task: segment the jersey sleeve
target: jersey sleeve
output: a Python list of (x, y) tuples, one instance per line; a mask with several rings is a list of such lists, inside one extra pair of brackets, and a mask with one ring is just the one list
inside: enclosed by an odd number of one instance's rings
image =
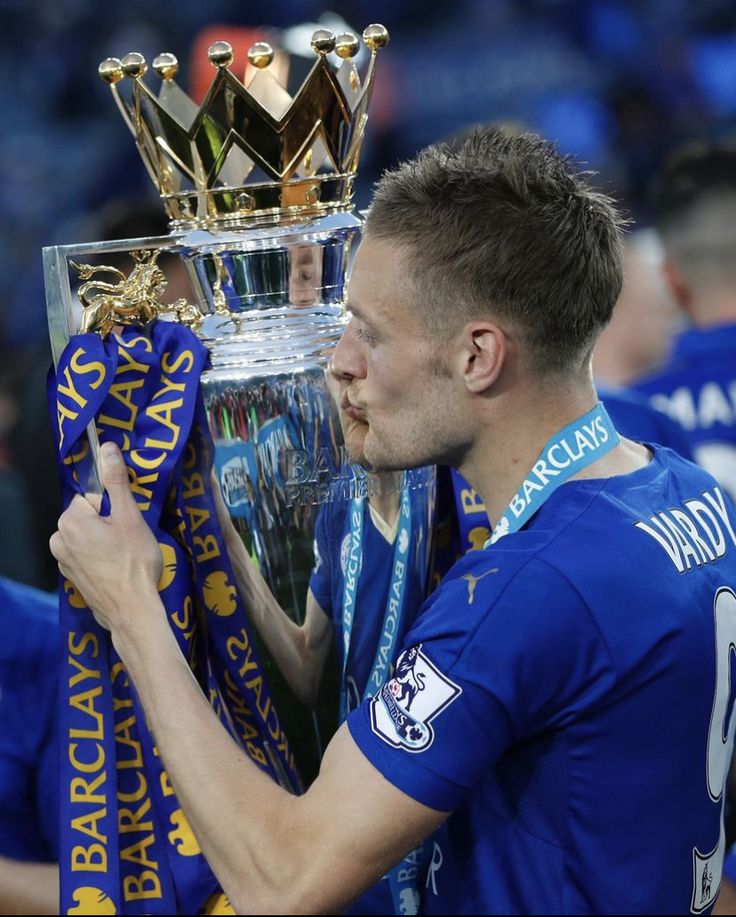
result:
[(567, 719), (599, 702), (615, 681), (610, 656), (584, 602), (565, 578), (542, 560), (531, 560), (515, 572), (505, 573), (503, 558), (494, 564), (495, 552), (474, 552), (482, 557), (455, 566), (459, 573), (444, 582), (422, 610), (406, 640), (392, 679), (372, 698), (351, 714), (348, 720), (351, 735), (363, 753), (390, 782), (421, 803), (443, 812), (460, 807), (510, 746), (563, 725)]

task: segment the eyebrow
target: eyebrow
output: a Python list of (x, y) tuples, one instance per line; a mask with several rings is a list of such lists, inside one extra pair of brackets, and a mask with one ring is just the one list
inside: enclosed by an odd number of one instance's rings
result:
[(347, 301), (345, 304), (345, 308), (348, 313), (368, 325), (372, 327), (375, 327), (374, 323), (356, 306)]

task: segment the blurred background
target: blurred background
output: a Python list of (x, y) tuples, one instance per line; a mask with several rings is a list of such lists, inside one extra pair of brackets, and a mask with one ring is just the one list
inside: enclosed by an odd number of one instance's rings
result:
[(688, 140), (724, 139), (736, 133), (736, 4), (731, 0), (413, 0), (355, 0), (351, 2), (295, 0), (207, 0), (129, 0), (123, 5), (91, 0), (0, 0), (0, 104), (6, 123), (0, 142), (0, 234), (0, 573), (45, 588), (55, 587), (56, 574), (45, 547), (60, 507), (43, 389), (50, 356), (47, 340), (41, 254), (44, 245), (164, 233), (165, 222), (142, 223), (146, 202), (158, 209), (155, 192), (107, 88), (96, 75), (101, 59), (140, 50), (149, 61), (161, 51), (172, 51), (180, 60), (179, 84), (202, 96), (213, 71), (206, 58), (207, 45), (222, 36), (246, 48), (265, 31), (289, 50), (302, 49), (306, 73), (311, 31), (321, 24), (340, 32), (345, 26), (359, 33), (369, 22), (383, 22), (391, 32), (391, 43), (381, 57), (357, 196), (358, 207), (368, 204), (371, 184), (381, 171), (424, 145), (481, 122), (518, 122), (533, 128), (599, 173), (597, 183), (616, 198), (642, 231), (649, 225), (647, 187), (668, 151)]

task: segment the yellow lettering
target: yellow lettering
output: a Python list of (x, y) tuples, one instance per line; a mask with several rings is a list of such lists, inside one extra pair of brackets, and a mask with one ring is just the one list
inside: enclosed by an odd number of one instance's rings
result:
[[(185, 392), (186, 384), (182, 382), (178, 383), (171, 381), (167, 376), (161, 375), (160, 380), (163, 387), (157, 391), (152, 400), (155, 400), (164, 395), (171, 392), (180, 393)], [(164, 361), (168, 355), (166, 353), (163, 358)]]
[(189, 519), (189, 525), (192, 533), (196, 531), (199, 527), (209, 520), (210, 514), (207, 510), (195, 507), (191, 507), (187, 505), (185, 511)]
[(186, 596), (184, 600), (183, 613), (176, 612), (171, 615), (171, 619), (179, 630), (185, 631), (190, 625), (192, 614), (192, 600), (190, 596)]
[[(106, 799), (105, 794), (96, 792), (106, 780), (106, 772), (102, 771), (94, 780), (89, 781), (84, 778), (78, 777), (73, 778), (70, 783), (70, 802), (75, 803), (105, 804)], [(104, 751), (100, 760), (99, 767), (104, 763)], [(102, 751), (102, 746), (98, 746), (98, 751)], [(73, 765), (72, 755), (70, 753), (70, 760)]]
[(88, 668), (72, 656), (68, 656), (68, 664), (73, 666), (78, 670), (76, 674), (69, 677), (69, 687), (75, 687), (79, 682), (88, 678), (93, 679), (100, 680), (101, 674), (99, 670), (93, 670)]
[(150, 504), (153, 494), (153, 490), (143, 487), (144, 484), (152, 484), (156, 482), (159, 474), (155, 473), (149, 475), (141, 476), (137, 475), (134, 469), (128, 467), (128, 473), (131, 492), (136, 496), (144, 497), (144, 501), (138, 501), (138, 506), (141, 511), (145, 511), (150, 508)]
[[(77, 391), (74, 384), (74, 380), (71, 374), (68, 365), (63, 370), (63, 376), (66, 382), (66, 385), (59, 381), (58, 384), (58, 394), (70, 398), (79, 408), (84, 408), (87, 403), (87, 399)], [(83, 353), (83, 349), (80, 348), (75, 355), (79, 353)]]
[[(166, 460), (168, 454), (165, 450), (152, 458), (147, 458), (142, 454), (141, 450), (133, 450), (130, 454), (132, 460), (135, 464), (144, 469), (149, 470), (157, 468)], [(148, 438), (144, 444), (146, 448), (150, 447)]]
[(93, 647), (92, 654), (93, 658), (97, 658), (99, 651), (99, 643), (95, 634), (89, 632), (82, 634), (79, 642), (75, 641), (76, 633), (71, 631), (68, 636), (68, 649), (71, 654), (76, 655), (80, 655), (86, 650), (87, 646), (91, 643)]
[(162, 771), (160, 777), (160, 783), (162, 794), (166, 797), (170, 796), (174, 794), (174, 790), (170, 783), (170, 779), (166, 771)]
[(166, 373), (173, 373), (177, 371), (183, 363), (187, 363), (187, 367), (181, 371), (185, 373), (191, 371), (195, 362), (192, 351), (186, 350), (179, 354), (172, 364), (169, 361), (169, 354), (165, 353), (162, 357), (161, 365)]
[(156, 421), (171, 432), (171, 436), (168, 442), (159, 439), (147, 438), (143, 445), (149, 448), (172, 449), (178, 441), (182, 428), (171, 419), (172, 413), (182, 407), (184, 399), (180, 399), (162, 404), (151, 404), (146, 410), (146, 415)]
[[(118, 341), (119, 345), (119, 355), (125, 359), (129, 356), (123, 348), (130, 350), (134, 349), (137, 345), (142, 345), (144, 350), (149, 353), (152, 352), (153, 346), (151, 341), (144, 336), (140, 335), (134, 338), (130, 338), (126, 341), (121, 339)], [(135, 364), (136, 368), (147, 372), (149, 367), (139, 364)], [(131, 364), (134, 362), (131, 356)]]
[(190, 475), (182, 475), (181, 480), (183, 489), (182, 494), (183, 499), (186, 500), (192, 497), (200, 496), (204, 494), (204, 480), (201, 473), (195, 472)]
[(120, 757), (121, 751), (119, 748), (118, 759), (116, 765), (117, 769), (137, 768), (143, 766), (142, 748), (140, 742), (131, 736), (130, 728), (135, 728), (136, 718), (134, 714), (125, 720), (115, 725), (115, 740), (118, 746), (126, 746), (132, 750), (133, 756), (124, 760)]
[(196, 561), (203, 562), (220, 556), (220, 548), (214, 535), (210, 534), (203, 538), (199, 536), (194, 536), (192, 540), (195, 547)]
[(485, 505), (480, 495), (472, 488), (468, 489), (462, 489), (460, 494), (461, 498), (461, 503), (464, 513), (467, 514), (478, 512), (486, 512)]
[(79, 760), (77, 756), (78, 743), (71, 743), (68, 748), (68, 757), (70, 762), (75, 769), (85, 773), (92, 773), (98, 770), (104, 765), (105, 761), (104, 749), (101, 744), (95, 742), (95, 748), (97, 753), (97, 757), (93, 763), (86, 763)]
[(69, 363), (76, 374), (83, 375), (96, 372), (98, 377), (92, 382), (88, 384), (95, 391), (102, 383), (106, 374), (104, 364), (98, 361), (93, 361), (86, 363), (81, 363), (81, 356), (85, 355), (84, 349), (80, 347), (75, 351)]
[(94, 699), (98, 697), (102, 694), (102, 685), (97, 685), (93, 689), (71, 696), (69, 702), (71, 706), (88, 715), (94, 719), (96, 726), (94, 730), (84, 730), (74, 729), (70, 730), (70, 737), (75, 738), (104, 738), (103, 715), (94, 708)]
[(126, 901), (131, 901), (144, 899), (161, 898), (161, 886), (159, 878), (153, 870), (143, 870), (139, 877), (133, 876), (125, 876), (123, 879), (123, 885), (124, 897)]
[(81, 845), (77, 845), (73, 847), (71, 855), (71, 865), (72, 871), (80, 871), (80, 870), (107, 873), (107, 853), (104, 847), (100, 844), (92, 844), (87, 847)]
[(144, 385), (145, 379), (135, 379), (127, 382), (113, 383), (108, 394), (125, 407), (128, 413), (126, 420), (107, 415), (100, 415), (98, 419), (99, 424), (118, 428), (129, 432), (133, 430), (139, 409), (132, 399), (132, 393)]
[(107, 837), (98, 830), (97, 821), (106, 817), (107, 813), (106, 807), (103, 807), (94, 812), (79, 816), (71, 820), (71, 825), (72, 829), (84, 833), (102, 843), (106, 843)]
[[(118, 817), (119, 819), (119, 829), (121, 833), (141, 832), (145, 831), (149, 832), (153, 832), (154, 828), (152, 820), (143, 822), (141, 819), (151, 810), (151, 798), (145, 800), (136, 810), (126, 807), (119, 809)], [(120, 793), (118, 797), (120, 800)]]

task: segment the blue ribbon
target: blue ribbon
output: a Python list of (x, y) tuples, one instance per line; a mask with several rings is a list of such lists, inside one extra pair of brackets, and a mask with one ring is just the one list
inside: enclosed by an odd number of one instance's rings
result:
[(541, 507), (556, 489), (576, 474), (608, 453), (619, 443), (620, 438), (603, 404), (598, 402), (593, 409), (568, 425), (548, 440), (537, 459), (496, 524), (486, 546), (490, 546), (507, 534), (518, 531)]
[[(193, 333), (173, 323), (157, 322), (151, 328), (150, 337), (130, 328), (105, 342), (93, 334), (72, 337), (60, 361), (55, 385), (49, 387), (66, 502), (88, 488), (94, 467), (85, 428), (94, 419), (100, 441), (114, 440), (124, 453), (135, 501), (159, 541), (165, 565), (159, 589), (178, 643), (225, 727), (242, 740), (239, 724), (244, 708), (252, 715), (250, 744), (241, 741), (247, 752), (256, 747), (264, 759), (275, 714), (259, 660), (249, 655), (250, 680), (257, 679), (260, 708), (269, 714), (260, 718), (246, 698), (247, 686), (235, 679), (224, 658), (232, 640), (249, 641), (244, 612), (236, 595), (231, 615), (220, 621), (216, 612), (204, 622), (202, 609), (211, 610), (213, 589), (232, 578), (228, 560), (211, 548), (222, 543), (209, 488), (211, 447), (199, 391), (199, 378), (208, 355)], [(175, 796), (145, 723), (142, 707), (107, 634), (99, 628), (72, 583), (65, 582), (61, 606), (62, 630), (70, 652), (62, 683), (61, 711), (62, 733), (61, 892), (62, 912), (168, 913), (197, 911), (218, 887)], [(263, 769), (280, 779), (290, 763), (289, 786), (300, 787), (282, 730), (279, 745), (286, 748), (284, 768), (277, 747)], [(110, 511), (106, 495), (101, 512)]]
[[(403, 486), (401, 493), (399, 524), (394, 546), (390, 586), (381, 631), (390, 635), (387, 643), (378, 645), (363, 693), (363, 700), (374, 695), (382, 686), (390, 673), (390, 664), (402, 625), (405, 608), (406, 583), (411, 570), (409, 561), (411, 545), (411, 503), (408, 486)], [(357, 594), (362, 558), (362, 551), (365, 498), (361, 496), (351, 501), (348, 512), (349, 524), (349, 546), (344, 579), (342, 617), (343, 660), (340, 687), (340, 723), (347, 717), (349, 704), (349, 692), (347, 682), (347, 671), (356, 610)], [(392, 629), (387, 626), (393, 618), (396, 624)]]

